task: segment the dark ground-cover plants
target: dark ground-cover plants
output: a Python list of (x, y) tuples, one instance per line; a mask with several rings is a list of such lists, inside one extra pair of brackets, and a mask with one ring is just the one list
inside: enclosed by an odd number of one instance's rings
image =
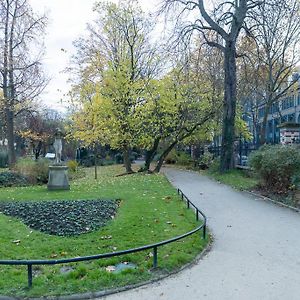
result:
[(22, 202), (18, 201), (12, 202), (0, 202), (0, 210), (3, 214), (21, 219), (25, 224), (31, 228), (48, 234), (62, 236), (73, 236), (97, 230), (101, 227), (105, 226), (108, 221), (115, 217), (119, 201), (109, 200), (99, 200), (61, 201), (34, 201)]
[(299, 146), (291, 145), (267, 145), (260, 148), (259, 150), (252, 153), (249, 158), (249, 163), (250, 165), (258, 175), (260, 179), (260, 187), (267, 190), (271, 193), (282, 195), (286, 195), (297, 187), (295, 185), (300, 174), (300, 150)]
[(8, 171), (4, 171), (6, 172), (0, 172), (0, 187), (5, 187), (20, 186), (24, 186), (28, 185), (28, 181), (26, 177), (20, 174), (14, 172)]

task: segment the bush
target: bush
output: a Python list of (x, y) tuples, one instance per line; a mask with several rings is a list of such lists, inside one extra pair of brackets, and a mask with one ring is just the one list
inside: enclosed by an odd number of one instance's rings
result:
[(220, 158), (218, 157), (214, 159), (213, 159), (209, 167), (209, 171), (213, 173), (218, 173), (220, 170)]
[(184, 166), (191, 165), (192, 161), (191, 156), (188, 154), (182, 151), (178, 152), (177, 151), (176, 157), (177, 155), (176, 162), (178, 164)]
[(295, 146), (289, 146), (277, 145), (275, 146), (262, 146), (259, 150), (252, 153), (249, 158), (249, 164), (258, 174), (262, 180), (261, 184), (269, 190), (278, 194), (286, 194), (289, 190), (293, 188), (293, 182), (295, 182), (300, 173), (300, 153), (299, 149)]
[(6, 168), (8, 165), (8, 152), (5, 150), (1, 150), (0, 153), (0, 168)]
[(28, 184), (28, 181), (26, 177), (20, 174), (13, 172), (8, 171), (4, 172), (1, 172), (0, 175), (0, 187), (4, 187), (19, 186), (24, 186)]
[(29, 158), (24, 158), (26, 159), (19, 159), (14, 168), (14, 171), (24, 176), (28, 179), (31, 184), (36, 184), (47, 183), (48, 179), (49, 161), (45, 159), (40, 159), (36, 161)]
[(172, 149), (166, 157), (165, 159), (165, 163), (168, 164), (175, 164), (177, 161), (177, 155), (175, 149)]
[(205, 152), (201, 157), (199, 163), (200, 168), (203, 169), (208, 169), (211, 165), (213, 161), (213, 154), (209, 152)]
[(69, 160), (67, 163), (68, 168), (70, 172), (75, 172), (77, 171), (78, 165), (77, 161), (73, 160)]

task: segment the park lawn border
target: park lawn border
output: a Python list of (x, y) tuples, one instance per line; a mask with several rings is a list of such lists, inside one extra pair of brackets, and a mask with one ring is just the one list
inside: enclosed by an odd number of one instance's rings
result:
[(208, 241), (206, 245), (200, 253), (191, 261), (187, 263), (179, 268), (169, 272), (166, 274), (158, 275), (151, 279), (146, 281), (121, 287), (115, 289), (111, 289), (103, 291), (89, 292), (81, 294), (75, 294), (60, 296), (49, 296), (34, 298), (27, 297), (25, 298), (4, 296), (0, 295), (0, 300), (20, 300), (24, 299), (29, 300), (80, 300), (100, 298), (110, 295), (124, 292), (130, 290), (138, 288), (144, 286), (153, 284), (165, 279), (175, 276), (182, 271), (186, 270), (191, 268), (197, 264), (209, 253), (212, 248), (213, 244), (213, 237), (210, 232), (209, 227), (207, 227), (208, 231), (207, 239)]
[[(66, 293), (62, 289), (62, 282), (60, 282), (60, 288), (57, 288), (57, 290), (62, 290), (55, 293), (50, 291), (56, 290), (56, 288), (49, 290), (49, 288), (45, 289), (44, 291), (42, 287), (38, 292), (28, 293), (23, 293), (21, 290), (20, 294), (16, 289), (16, 292), (9, 292), (4, 294), (6, 298), (0, 298), (1, 299), (48, 299), (58, 299), (58, 297), (68, 297), (68, 295), (73, 295), (73, 294), (77, 295), (77, 293), (82, 293), (80, 297), (77, 299), (81, 299), (83, 294), (84, 296), (87, 292), (89, 295), (96, 292), (100, 289), (102, 293), (112, 289), (117, 291), (113, 291), (116, 292), (125, 287), (128, 285), (131, 287), (132, 284), (134, 288), (135, 286), (139, 286), (139, 284), (143, 285), (154, 280), (159, 280), (164, 277), (172, 275), (175, 271), (175, 273), (179, 271), (185, 264), (188, 264), (194, 260), (206, 247), (210, 239), (206, 239), (206, 241), (200, 240), (200, 235), (198, 238), (198, 234), (197, 233), (194, 239), (193, 237), (194, 242), (190, 241), (193, 243), (197, 243), (195, 245), (196, 249), (192, 250), (192, 248), (187, 248), (186, 251), (185, 250), (181, 251), (182, 253), (183, 254), (179, 254), (179, 259), (180, 261), (180, 256), (184, 255), (185, 256), (184, 252), (188, 252), (187, 253), (187, 255), (191, 255), (192, 256), (188, 259), (184, 259), (181, 263), (176, 263), (178, 262), (174, 260), (174, 265), (171, 259), (172, 264), (170, 265), (166, 264), (162, 262), (163, 265), (159, 267), (157, 271), (150, 268), (146, 268), (150, 270), (150, 271), (149, 275), (142, 277), (141, 276), (139, 280), (132, 280), (131, 278), (123, 280), (120, 276), (121, 281), (120, 282), (124, 281), (124, 283), (122, 284), (112, 284), (111, 286), (107, 285), (106, 287), (106, 284), (102, 285), (102, 279), (98, 282), (101, 283), (96, 285), (90, 284), (90, 288), (82, 288), (84, 289), (76, 288), (70, 289), (68, 293)], [(157, 190), (155, 185), (154, 184), (152, 188), (148, 187), (147, 186), (145, 190), (145, 186), (142, 186), (140, 191), (136, 191), (139, 193), (144, 191), (148, 195), (144, 194), (140, 195), (143, 196), (146, 201), (146, 203), (153, 201), (153, 200), (149, 198), (155, 198), (150, 196), (154, 196), (157, 194), (156, 198), (159, 202), (161, 198), (168, 202), (167, 203), (167, 205), (169, 205), (168, 203), (171, 203), (176, 204), (172, 201), (177, 198), (177, 193), (172, 192), (172, 190), (174, 191), (177, 189), (172, 185), (171, 185), (168, 179), (164, 176), (160, 177), (152, 176), (147, 177), (137, 174), (138, 175), (136, 179), (138, 183), (148, 184), (151, 182), (155, 183), (159, 186), (165, 182), (167, 182), (170, 187), (161, 191)], [(124, 181), (124, 179), (120, 178), (123, 181), (119, 189), (119, 187), (115, 191), (116, 185), (115, 187), (116, 181), (115, 179), (112, 180), (113, 185), (112, 186), (114, 193), (119, 194), (118, 190), (124, 187), (124, 183), (127, 187), (129, 181), (131, 181), (128, 176), (128, 179)], [(188, 212), (185, 205), (181, 205), (183, 206), (178, 210), (178, 216), (180, 221), (181, 217), (185, 218), (181, 220), (185, 220), (187, 218), (183, 216), (187, 214), (184, 212), (186, 211)], [(107, 185), (106, 181), (100, 180), (100, 182), (96, 182), (97, 188), (97, 189), (93, 191), (93, 193), (98, 191), (98, 188), (102, 188), (103, 184)], [(166, 213), (164, 213), (162, 218), (160, 222), (164, 225), (164, 219), (166, 219), (166, 221), (170, 220), (169, 217), (173, 218), (173, 214), (169, 214), (169, 216), (165, 216)], [(32, 191), (32, 195), (36, 198), (40, 197), (40, 189)], [(22, 189), (21, 193), (16, 200), (17, 201), (22, 201), (24, 195), (25, 196), (24, 192)], [(131, 196), (136, 193), (130, 189), (129, 194), (123, 195), (127, 200), (127, 197), (131, 197)], [(191, 224), (185, 229), (187, 229), (194, 224), (194, 220), (193, 222), (191, 221), (195, 219), (194, 218), (193, 216), (191, 220), (188, 216), (189, 222), (187, 223)], [(112, 181), (110, 179), (115, 177), (111, 177), (109, 169), (102, 174), (104, 174), (109, 175), (108, 181)], [(178, 233), (178, 229), (176, 230), (176, 227), (179, 228), (179, 234), (182, 229), (180, 230), (181, 226), (174, 226), (174, 230), (173, 234), (175, 234), (175, 236), (177, 231)], [(156, 221), (154, 219), (152, 220), (152, 218), (157, 218), (157, 216), (151, 214), (150, 220), (151, 222), (147, 221), (151, 224), (152, 221)], [(181, 224), (175, 217), (174, 221), (177, 225)], [(197, 249), (198, 242), (197, 240), (199, 239), (199, 245), (202, 244), (201, 248)], [(161, 250), (164, 254), (168, 252), (169, 250), (167, 249), (165, 250)], [(102, 270), (104, 264), (100, 263), (99, 265)], [(170, 202), (171, 197), (167, 197), (168, 195), (172, 195), (173, 200)], [(143, 244), (147, 244), (148, 238), (146, 241), (144, 238)], [(189, 214), (190, 216), (194, 215), (191, 210)], [(150, 241), (153, 238), (150, 233), (149, 239), (150, 237)], [(108, 189), (103, 192), (107, 193), (110, 189), (106, 188)], [(167, 224), (168, 230), (165, 231), (170, 231), (169, 229), (169, 225), (168, 226)], [(140, 197), (139, 197), (134, 201), (139, 200)], [(184, 214), (184, 215), (180, 211), (183, 210)], [(150, 178), (149, 182), (146, 178)], [(128, 205), (127, 210), (131, 207), (129, 206)], [(185, 227), (185, 225), (183, 225), (183, 231)], [(144, 205), (142, 200), (141, 205)], [(176, 252), (174, 252), (174, 255), (177, 255)], [(107, 232), (102, 233), (106, 235)], [(69, 252), (68, 248), (65, 250)], [(74, 287), (76, 285), (75, 281), (74, 283)], [(169, 209), (168, 206), (165, 209)], [(176, 212), (174, 216), (177, 215), (177, 213)], [(163, 238), (164, 240), (164, 236), (160, 236)], [(88, 271), (91, 268), (87, 268)], [(48, 273), (45, 270), (45, 274)], [(9, 201), (9, 199), (8, 195), (7, 197)], [(118, 244), (116, 246), (119, 248)], [(131, 245), (127, 245), (127, 247), (130, 246)], [(42, 298), (37, 298), (39, 297), (44, 297)], [(117, 179), (118, 182), (120, 180), (118, 179)], [(154, 194), (151, 192), (154, 191)], [(178, 245), (179, 248), (181, 246), (179, 245)], [(176, 246), (175, 246), (176, 249), (178, 247)], [(78, 196), (76, 193), (76, 197)], [(174, 199), (173, 197), (173, 193), (174, 195)], [(6, 201), (6, 199), (2, 200)], [(9, 287), (7, 290), (9, 291)], [(68, 253), (71, 254), (72, 252)], [(3, 281), (5, 282), (4, 278)], [(64, 197), (64, 195), (61, 196)], [(156, 209), (153, 210), (156, 211)], [(109, 243), (111, 243), (110, 240)], [(114, 262), (111, 263), (114, 264)], [(126, 202), (129, 203), (131, 202)], [(159, 217), (160, 213), (158, 216)], [(143, 258), (142, 261), (143, 263)], [(127, 280), (127, 284), (126, 283)]]

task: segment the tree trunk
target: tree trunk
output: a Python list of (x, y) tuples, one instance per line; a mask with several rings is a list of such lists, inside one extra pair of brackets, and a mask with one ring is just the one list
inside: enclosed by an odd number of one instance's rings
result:
[(162, 166), (165, 159), (170, 152), (175, 146), (178, 142), (177, 140), (175, 141), (162, 153), (154, 170), (154, 172), (160, 172), (160, 170)]
[(221, 159), (220, 172), (226, 172), (234, 167), (234, 150), (235, 128), (236, 102), (236, 84), (237, 80), (236, 69), (236, 49), (235, 42), (227, 41), (226, 44), (224, 56), (224, 68), (225, 72), (224, 89), (225, 93), (224, 96), (223, 117), (222, 140)]
[(94, 149), (94, 177), (96, 181), (98, 177), (97, 166), (97, 161), (98, 149), (97, 144), (95, 144)]
[(7, 108), (6, 111), (6, 134), (8, 142), (8, 160), (9, 168), (12, 168), (16, 162), (16, 157), (14, 145), (14, 112)]
[(160, 140), (160, 138), (156, 138), (154, 142), (151, 149), (146, 151), (145, 158), (145, 163), (143, 167), (138, 171), (142, 172), (145, 171), (149, 171), (151, 162), (152, 162), (157, 152), (157, 150)]
[(130, 154), (130, 150), (127, 145), (124, 145), (123, 148), (123, 155), (124, 163), (126, 171), (126, 173), (130, 174), (133, 173), (134, 173), (131, 166)]
[(261, 122), (260, 135), (260, 139), (259, 144), (262, 145), (266, 143), (267, 124), (267, 120), (270, 108), (270, 105), (266, 104), (262, 123)]

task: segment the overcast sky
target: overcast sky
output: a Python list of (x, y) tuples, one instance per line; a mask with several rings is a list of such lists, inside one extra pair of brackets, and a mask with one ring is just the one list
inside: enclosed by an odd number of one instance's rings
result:
[[(48, 12), (49, 20), (49, 24), (47, 28), (47, 33), (45, 40), (46, 54), (43, 61), (45, 70), (51, 80), (45, 91), (41, 97), (43, 101), (47, 106), (61, 110), (62, 110), (63, 106), (60, 102), (65, 98), (64, 95), (69, 91), (69, 86), (67, 82), (68, 78), (67, 74), (62, 73), (69, 63), (70, 57), (75, 51), (72, 42), (85, 32), (86, 24), (94, 19), (92, 8), (95, 0), (29, 0), (35, 12)], [(140, 1), (142, 8), (146, 11), (152, 11), (156, 9), (155, 4), (160, 2), (157, 0), (145, 0)], [(67, 51), (62, 51), (63, 49)]]

